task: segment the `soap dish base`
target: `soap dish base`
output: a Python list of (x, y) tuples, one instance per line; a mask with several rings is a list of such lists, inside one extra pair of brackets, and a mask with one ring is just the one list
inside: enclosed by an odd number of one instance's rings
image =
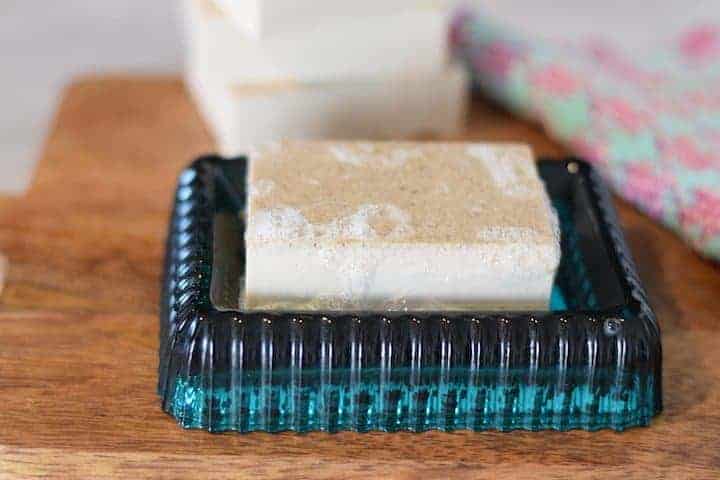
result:
[[(542, 161), (539, 168), (561, 220), (563, 255), (551, 312), (331, 312), (309, 313), (245, 312), (233, 307), (238, 291), (237, 273), (216, 262), (230, 251), (237, 253), (234, 269), (244, 269), (242, 212), (245, 200), (246, 160), (202, 157), (180, 174), (167, 242), (161, 307), (160, 358), (158, 390), (163, 408), (184, 427), (220, 432), (401, 431), (454, 430), (618, 430), (647, 425), (662, 409), (660, 332), (622, 235), (610, 197), (595, 170), (581, 160)], [(217, 235), (217, 219), (235, 218), (234, 236)]]

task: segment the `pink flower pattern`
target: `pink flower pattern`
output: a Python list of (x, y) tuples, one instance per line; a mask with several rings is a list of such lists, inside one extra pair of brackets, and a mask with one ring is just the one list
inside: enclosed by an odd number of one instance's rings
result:
[(478, 70), (490, 72), (494, 75), (500, 77), (506, 77), (511, 68), (514, 64), (516, 59), (512, 50), (509, 46), (501, 42), (491, 44), (481, 51), (475, 59), (474, 65)]
[(650, 87), (655, 86), (661, 83), (666, 79), (665, 75), (661, 73), (644, 71), (638, 67), (631, 61), (622, 56), (616, 49), (604, 42), (594, 40), (586, 43), (586, 50), (585, 54), (607, 73), (609, 73), (624, 81), (631, 81), (639, 85), (644, 85)]
[(623, 128), (634, 133), (639, 131), (650, 123), (648, 116), (637, 110), (625, 100), (618, 98), (600, 99), (595, 102), (595, 110), (598, 115), (607, 117), (613, 121), (617, 122)]
[(699, 228), (703, 238), (713, 237), (720, 234), (720, 195), (705, 189), (698, 189), (695, 193), (695, 198), (693, 203), (683, 210), (682, 215), (682, 222), (690, 228), (695, 227)]
[(697, 145), (691, 138), (685, 137), (678, 137), (665, 142), (661, 142), (663, 150), (667, 158), (676, 160), (689, 169), (694, 170), (701, 170), (720, 165), (718, 162), (718, 157), (708, 152), (704, 152), (700, 151)]
[(552, 65), (552, 66), (542, 69), (534, 73), (531, 77), (531, 81), (532, 85), (545, 91), (552, 95), (570, 95), (578, 91), (582, 87), (582, 82), (566, 69), (559, 65)]
[(692, 60), (705, 60), (715, 58), (720, 52), (720, 30), (717, 26), (711, 25), (706, 25), (695, 28), (689, 31), (682, 36), (680, 40), (680, 50), (686, 57)]
[(642, 206), (651, 215), (657, 217), (661, 216), (664, 209), (664, 198), (667, 194), (672, 192), (674, 182), (672, 176), (665, 174), (658, 174), (650, 164), (631, 164), (626, 171), (626, 181), (623, 191), (624, 196), (630, 201)]

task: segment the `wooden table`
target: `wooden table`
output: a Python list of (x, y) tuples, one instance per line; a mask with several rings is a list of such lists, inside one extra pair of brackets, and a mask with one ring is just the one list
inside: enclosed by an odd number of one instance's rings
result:
[[(157, 356), (159, 276), (168, 211), (177, 172), (195, 156), (212, 149), (211, 139), (178, 80), (170, 78), (89, 78), (74, 83), (65, 93), (31, 190), (25, 197), (0, 199), (0, 248), (10, 259), (9, 279), (0, 301), (0, 478), (43, 476), (61, 477), (181, 478), (199, 472), (212, 477), (329, 478), (526, 478), (720, 478), (720, 268), (699, 258), (677, 238), (624, 204), (619, 205), (622, 222), (662, 326), (665, 357), (665, 411), (651, 426), (622, 433), (445, 433), (408, 434), (212, 435), (199, 431), (183, 431), (160, 408), (155, 392)], [(482, 100), (475, 100), (467, 140), (518, 140), (532, 143), (539, 154), (561, 155), (564, 150), (533, 126), (518, 121)]]

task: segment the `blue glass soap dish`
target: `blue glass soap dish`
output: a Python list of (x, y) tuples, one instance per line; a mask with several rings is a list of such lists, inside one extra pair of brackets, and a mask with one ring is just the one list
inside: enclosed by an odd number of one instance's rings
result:
[(416, 312), (316, 313), (243, 312), (238, 303), (244, 269), (243, 214), (245, 204), (246, 162), (244, 158), (228, 160), (213, 156), (198, 159), (180, 175), (167, 241), (161, 309), (160, 350), (158, 390), (164, 410), (186, 428), (200, 428), (215, 432), (345, 431), (510, 430), (623, 429), (645, 425), (662, 410), (660, 332), (631, 259), (609, 195), (597, 173), (582, 160), (541, 161), (540, 172), (560, 218), (562, 233), (562, 261), (556, 280), (550, 312)]

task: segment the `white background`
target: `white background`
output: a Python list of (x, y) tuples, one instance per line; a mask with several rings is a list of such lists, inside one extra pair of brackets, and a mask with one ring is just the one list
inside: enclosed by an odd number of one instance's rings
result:
[[(91, 73), (170, 73), (179, 71), (182, 63), (182, 43), (179, 26), (179, 0), (0, 0), (0, 192), (19, 192), (26, 186), (63, 86), (76, 75)], [(604, 36), (633, 50), (646, 50), (664, 41), (686, 24), (720, 19), (720, 0), (474, 0), (486, 13), (523, 30), (550, 38), (575, 37), (589, 34)]]

